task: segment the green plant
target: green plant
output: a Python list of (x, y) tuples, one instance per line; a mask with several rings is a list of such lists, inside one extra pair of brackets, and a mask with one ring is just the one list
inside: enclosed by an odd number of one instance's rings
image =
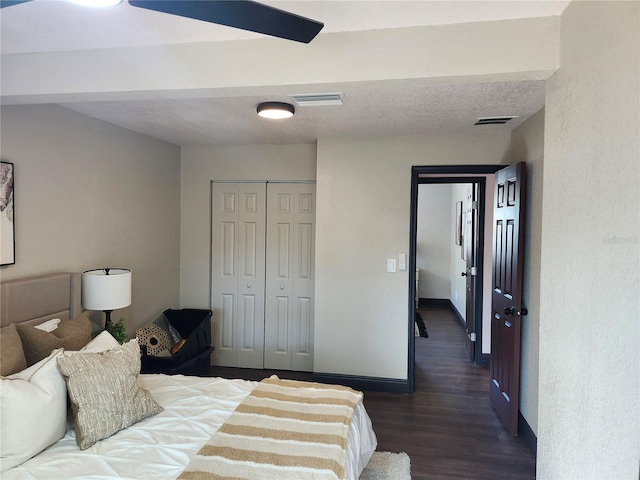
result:
[(125, 343), (129, 339), (126, 332), (126, 328), (124, 322), (124, 317), (120, 317), (120, 320), (116, 323), (110, 323), (107, 327), (107, 331), (121, 344)]
[[(127, 335), (126, 330), (124, 323), (124, 317), (121, 317), (117, 323), (111, 323), (107, 326), (107, 330), (120, 344), (124, 344), (129, 339)], [(93, 332), (91, 336), (93, 339), (105, 329), (101, 329)]]

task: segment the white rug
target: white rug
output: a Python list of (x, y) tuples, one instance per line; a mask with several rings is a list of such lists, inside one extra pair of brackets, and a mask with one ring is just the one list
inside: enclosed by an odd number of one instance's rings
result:
[(360, 480), (411, 480), (410, 463), (410, 457), (405, 453), (378, 452), (376, 451), (360, 476)]

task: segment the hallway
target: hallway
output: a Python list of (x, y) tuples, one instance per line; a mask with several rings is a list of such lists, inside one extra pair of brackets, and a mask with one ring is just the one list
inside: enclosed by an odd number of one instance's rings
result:
[(448, 307), (421, 307), (419, 311), (426, 323), (429, 338), (416, 338), (416, 392), (412, 395), (398, 395), (365, 392), (365, 405), (372, 419), (379, 443), (378, 450), (409, 453), (413, 479), (535, 479), (535, 458), (523, 439), (511, 437), (500, 421), (489, 403), (488, 392), (488, 368), (471, 364), (467, 358), (464, 330)]

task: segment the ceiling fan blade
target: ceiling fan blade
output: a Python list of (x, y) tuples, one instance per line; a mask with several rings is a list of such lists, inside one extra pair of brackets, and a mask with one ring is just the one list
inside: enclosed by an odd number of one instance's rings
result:
[(25, 3), (32, 0), (0, 0), (0, 8), (3, 8), (24, 3)]
[(250, 0), (128, 0), (132, 6), (156, 11), (200, 20), (232, 27), (305, 43), (309, 43), (319, 32), (324, 27), (323, 23)]

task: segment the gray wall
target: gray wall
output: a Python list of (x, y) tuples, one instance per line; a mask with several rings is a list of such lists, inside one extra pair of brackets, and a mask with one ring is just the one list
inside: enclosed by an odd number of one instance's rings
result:
[(181, 264), (180, 299), (182, 307), (203, 308), (210, 308), (211, 236), (211, 181), (302, 180), (314, 180), (316, 172), (316, 145), (249, 145), (247, 146), (199, 146), (183, 147), (182, 155), (181, 246), (180, 260)]
[(314, 372), (348, 374), (397, 379), (407, 379), (407, 321), (408, 271), (386, 274), (386, 259), (409, 252), (410, 186), (412, 165), (507, 163), (510, 156), (508, 132), (469, 135), (442, 135), (381, 138), (322, 139), (315, 145), (185, 146), (182, 153), (181, 306), (209, 307), (210, 296), (210, 180), (317, 180), (315, 357)]
[(114, 320), (124, 315), (129, 333), (153, 318), (165, 308), (178, 306), (179, 278), (179, 245), (180, 151), (178, 147), (70, 111), (58, 106), (3, 106), (1, 122), (2, 140), (2, 160), (15, 163), (16, 265), (1, 267), (2, 280), (58, 271), (80, 272), (87, 269), (108, 266), (126, 267), (132, 270), (132, 306), (113, 313)]
[[(464, 247), (464, 237), (463, 240), (463, 246), (456, 246), (451, 239), (451, 252), (448, 263), (449, 273), (449, 277), (451, 280), (451, 286), (448, 297), (462, 318), (466, 321), (466, 278), (460, 274), (466, 270), (466, 261), (462, 259), (461, 252)], [(455, 221), (456, 209), (456, 203), (459, 201), (463, 202), (462, 207), (464, 213), (468, 207), (467, 190), (470, 184), (456, 184), (452, 186), (451, 206), (449, 212), (452, 219), (452, 227), (454, 231), (456, 227)], [(465, 216), (463, 212), (462, 234), (465, 235)]]
[(521, 358), (520, 373), (521, 377), (520, 392), (520, 411), (536, 435), (538, 431), (538, 373), (539, 351), (540, 299), (540, 266), (543, 188), (544, 144), (544, 108), (512, 132), (512, 162), (527, 161), (527, 177), (526, 194), (524, 262), (523, 291), (522, 296), (524, 305), (528, 310), (528, 315), (523, 317), (521, 335)]
[[(421, 184), (418, 189), (418, 217), (416, 237), (416, 267), (420, 269), (419, 288), (419, 298), (449, 299), (451, 294), (450, 263), (454, 240), (453, 231), (455, 223), (452, 227), (453, 216), (451, 215), (452, 197), (452, 184)], [(455, 201), (453, 208), (455, 213)], [(459, 248), (455, 250), (459, 253)]]
[(640, 151), (638, 139), (640, 128), (640, 2), (592, 2), (574, 1), (564, 11), (561, 28), (561, 69), (548, 81), (545, 112), (540, 297), (538, 455), (538, 479), (637, 479), (640, 456), (639, 418), (640, 376), (638, 359), (639, 331), (639, 260)]
[(314, 370), (318, 372), (369, 376), (396, 379), (407, 379), (408, 272), (386, 273), (386, 260), (409, 250), (411, 165), (476, 164), (508, 163), (510, 156), (510, 133), (502, 132), (471, 135), (442, 135), (380, 138), (321, 139), (318, 143), (317, 176), (315, 361)]

